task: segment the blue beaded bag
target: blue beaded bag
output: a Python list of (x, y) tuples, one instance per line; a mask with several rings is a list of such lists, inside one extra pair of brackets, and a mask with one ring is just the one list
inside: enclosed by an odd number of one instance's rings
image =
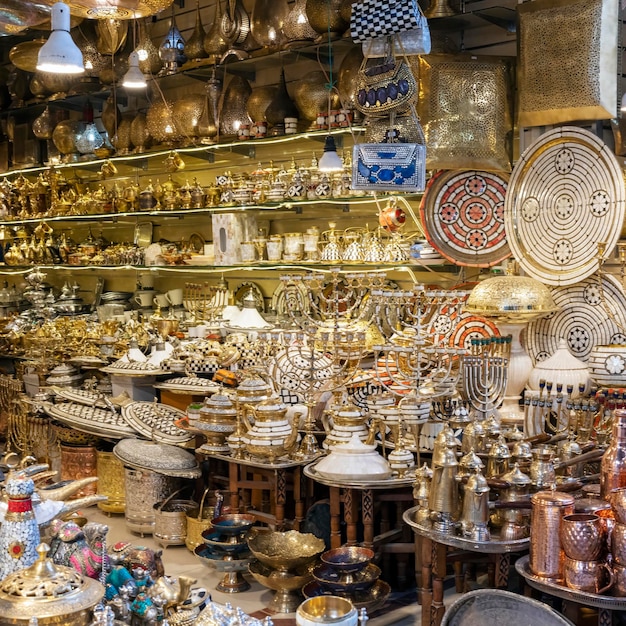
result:
[(408, 111), (417, 91), (417, 83), (409, 65), (405, 60), (389, 58), (382, 64), (367, 67), (364, 61), (359, 70), (356, 85), (357, 90), (354, 107), (363, 114), (376, 117), (387, 117), (391, 112), (400, 113)]

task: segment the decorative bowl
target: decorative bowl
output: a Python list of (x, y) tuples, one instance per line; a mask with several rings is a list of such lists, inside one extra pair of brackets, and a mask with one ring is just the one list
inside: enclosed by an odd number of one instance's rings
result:
[(284, 571), (292, 570), (311, 562), (324, 551), (325, 545), (323, 540), (310, 533), (301, 533), (294, 530), (284, 532), (259, 533), (248, 541), (249, 548), (256, 558), (268, 567)]
[(331, 567), (341, 575), (346, 576), (357, 574), (366, 568), (374, 557), (374, 551), (368, 548), (357, 546), (346, 546), (326, 551), (320, 556), (322, 563)]
[(213, 554), (223, 556), (226, 554), (236, 555), (248, 550), (247, 542), (232, 542), (223, 540), (223, 533), (208, 529), (201, 533), (203, 540), (207, 547), (209, 552)]
[(249, 531), (257, 519), (253, 515), (245, 514), (225, 514), (211, 521), (211, 525), (215, 530), (223, 535), (234, 536), (243, 534)]
[(312, 572), (313, 578), (326, 588), (339, 594), (351, 594), (358, 591), (365, 591), (371, 588), (379, 578), (381, 574), (380, 568), (373, 563), (369, 563), (363, 570), (355, 573), (350, 581), (344, 581), (344, 576), (333, 567), (326, 564), (321, 564), (315, 567)]

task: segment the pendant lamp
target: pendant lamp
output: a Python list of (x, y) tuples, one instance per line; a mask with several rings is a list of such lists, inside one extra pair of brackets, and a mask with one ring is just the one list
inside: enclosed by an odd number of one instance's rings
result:
[(131, 89), (138, 89), (145, 88), (147, 84), (145, 76), (139, 67), (139, 55), (137, 51), (132, 51), (129, 56), (129, 68), (123, 78), (122, 85), (123, 87)]
[(73, 40), (70, 34), (70, 13), (69, 6), (62, 2), (58, 2), (52, 6), (51, 24), (52, 31), (47, 41), (39, 50), (38, 57), (37, 70), (44, 72), (57, 73), (67, 73), (76, 74), (84, 72), (83, 57), (80, 50)]

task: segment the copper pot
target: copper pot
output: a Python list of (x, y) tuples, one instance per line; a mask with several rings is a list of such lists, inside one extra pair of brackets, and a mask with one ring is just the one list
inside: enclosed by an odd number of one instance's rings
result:
[(570, 588), (590, 593), (601, 594), (605, 592), (613, 585), (614, 579), (614, 575), (611, 569), (606, 563), (598, 561), (586, 561), (571, 559), (566, 557), (564, 563), (564, 576), (566, 585)]
[(614, 560), (618, 565), (626, 566), (626, 524), (615, 523), (612, 530), (611, 537), (611, 552)]
[(606, 543), (606, 532), (602, 521), (598, 515), (586, 513), (575, 513), (563, 516), (560, 526), (560, 539), (563, 550), (568, 558), (586, 561), (596, 561), (600, 556)]

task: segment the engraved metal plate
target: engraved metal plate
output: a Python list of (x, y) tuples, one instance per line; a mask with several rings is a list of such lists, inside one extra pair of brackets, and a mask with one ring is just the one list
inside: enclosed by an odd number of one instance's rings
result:
[(554, 288), (551, 289), (553, 299), (559, 310), (529, 324), (526, 331), (525, 346), (533, 361), (540, 361), (552, 355), (557, 350), (560, 339), (565, 339), (570, 352), (576, 357), (586, 362), (593, 347), (597, 345), (616, 344), (626, 344), (626, 297), (618, 280), (610, 275), (599, 276), (596, 274), (574, 285)]
[(570, 285), (586, 278), (598, 269), (597, 242), (607, 242), (604, 258), (609, 256), (617, 241), (624, 223), (625, 203), (625, 190), (621, 167), (610, 149), (592, 133), (577, 127), (561, 127), (543, 135), (524, 152), (513, 170), (505, 200), (504, 220), (508, 243), (515, 257), (528, 275), (550, 285)]
[(191, 440), (194, 435), (176, 426), (175, 421), (185, 417), (185, 412), (170, 406), (154, 402), (132, 402), (122, 408), (122, 415), (128, 424), (144, 437), (160, 443), (173, 444), (183, 444)]
[(502, 261), (511, 254), (506, 238), (504, 223), (504, 203), (509, 176), (473, 170), (468, 171), (442, 171), (432, 178), (422, 199), (420, 211), (426, 236), (430, 244), (448, 260), (458, 265), (480, 267), (489, 267)]

